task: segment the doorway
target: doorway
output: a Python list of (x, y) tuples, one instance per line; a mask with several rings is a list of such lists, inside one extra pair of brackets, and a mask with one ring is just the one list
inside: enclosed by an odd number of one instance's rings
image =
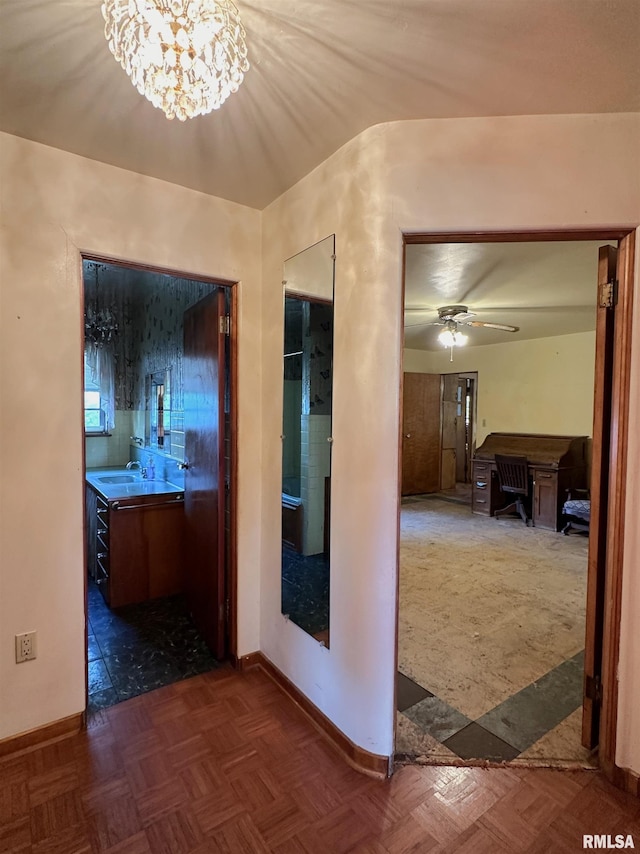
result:
[(233, 599), (235, 587), (234, 508), (235, 431), (234, 348), (231, 333), (234, 290), (220, 283), (85, 256), (82, 261), (85, 299), (84, 369), (86, 502), (88, 711), (97, 710), (144, 692), (214, 668), (235, 650)]
[[(562, 702), (566, 702), (566, 690), (557, 686), (568, 681), (575, 696), (578, 690), (577, 725), (574, 715), (574, 734), (577, 741), (581, 738), (589, 751), (600, 740), (599, 760), (601, 765), (614, 762), (612, 748), (615, 743), (615, 659), (619, 626), (619, 598), (615, 597), (610, 610), (604, 607), (603, 591), (606, 587), (615, 590), (621, 567), (622, 514), (615, 515), (615, 523), (611, 523), (611, 502), (606, 500), (611, 495), (612, 483), (623, 483), (626, 463), (624, 439), (617, 435), (614, 443), (609, 444), (609, 424), (597, 426), (603, 408), (597, 400), (609, 399), (612, 414), (624, 411), (624, 381), (628, 382), (629, 349), (627, 336), (630, 322), (631, 262), (633, 255), (633, 233), (577, 233), (564, 234), (412, 236), (406, 239), (407, 246), (435, 246), (441, 262), (446, 257), (452, 270), (465, 272), (465, 264), (451, 263), (457, 243), (467, 244), (467, 248), (482, 254), (483, 243), (511, 245), (517, 242), (536, 244), (547, 242), (556, 245), (563, 241), (592, 241), (620, 243), (620, 259), (617, 270), (617, 307), (604, 305), (603, 288), (597, 277), (598, 257), (592, 256), (591, 311), (595, 316), (597, 303), (598, 321), (590, 329), (597, 340), (590, 369), (591, 401), (594, 397), (594, 361), (595, 365), (595, 419), (589, 426), (589, 435), (593, 437), (591, 449), (591, 498), (603, 514), (588, 539), (582, 538), (583, 606), (586, 611), (586, 644), (582, 640), (581, 650), (559, 662), (560, 672), (548, 676), (549, 687)], [(401, 557), (400, 572), (398, 708), (397, 751), (404, 754), (413, 752), (402, 747), (411, 746), (411, 736), (420, 741), (416, 726), (425, 723), (422, 733), (436, 738), (423, 738), (417, 752), (433, 761), (514, 760), (525, 753), (547, 734), (532, 731), (509, 744), (510, 730), (492, 726), (491, 717), (505, 719), (508, 715), (500, 714), (499, 705), (485, 710), (479, 717), (454, 708), (427, 685), (411, 678), (411, 662), (405, 657), (406, 674), (402, 669), (402, 602), (403, 568)], [(455, 293), (437, 294), (441, 302), (452, 303), (445, 309), (455, 309), (472, 326), (494, 326), (505, 331), (519, 325), (512, 319), (500, 314), (493, 320), (466, 303), (474, 301), (483, 309), (483, 298), (490, 293), (492, 275), (500, 266), (495, 260), (473, 280), (473, 264), (468, 265), (466, 278), (462, 274), (458, 283), (464, 290)], [(427, 566), (433, 540), (418, 543), (415, 498), (405, 499), (401, 513), (411, 517), (406, 538), (409, 549), (422, 564), (418, 582), (426, 584), (426, 593), (429, 597), (439, 584), (438, 576)], [(453, 552), (461, 540), (459, 536), (445, 544), (439, 558), (446, 575), (441, 581), (445, 584), (457, 573), (461, 580), (460, 587), (470, 581), (469, 594), (477, 609), (482, 609), (488, 581), (486, 575), (475, 579), (464, 578), (464, 563), (455, 563)], [(478, 427), (480, 445), (482, 439), (503, 427), (503, 432), (519, 433), (534, 432), (523, 427), (516, 431), (512, 422), (508, 431), (500, 424), (491, 421), (491, 413), (498, 412), (508, 422), (510, 415), (495, 396), (488, 408), (486, 399), (479, 404)], [(484, 530), (492, 535), (499, 529), (495, 526), (512, 525), (512, 521), (469, 517), (471, 524), (462, 540), (467, 562), (471, 565), (482, 548), (483, 533), (477, 524), (491, 522), (495, 527)], [(422, 627), (421, 650), (430, 649), (448, 662), (456, 656), (455, 642), (444, 643), (442, 626), (437, 619)], [(408, 282), (405, 286), (408, 325), (439, 326), (438, 302), (430, 308), (419, 306)], [(527, 394), (528, 379), (525, 370), (520, 378), (516, 375), (510, 389), (512, 410), (516, 413)], [(578, 535), (569, 539), (556, 530), (547, 544), (554, 550), (580, 550)], [(526, 717), (525, 699), (529, 688), (529, 695), (547, 674), (542, 672), (530, 685), (521, 685), (512, 699)], [(484, 754), (478, 750), (478, 730), (484, 723), (490, 734), (507, 743), (507, 748), (495, 742)], [(419, 360), (406, 339), (404, 358), (404, 381), (412, 373), (420, 370)], [(523, 309), (521, 315), (529, 322), (528, 305), (495, 301), (493, 306), (486, 304), (493, 311), (505, 308), (513, 315), (515, 308)], [(445, 665), (442, 682), (446, 691), (457, 678), (453, 669)], [(602, 716), (593, 726), (593, 704), (602, 699)], [(481, 638), (483, 628), (469, 633), (471, 646)], [(486, 703), (489, 693), (482, 685), (476, 699)], [(470, 362), (460, 358), (452, 348), (453, 358), (466, 370)], [(526, 529), (510, 528), (509, 537), (521, 537)], [(567, 382), (579, 382), (575, 361), (574, 368)], [(499, 626), (504, 613), (497, 612), (491, 618)], [(440, 268), (437, 280), (441, 288), (445, 279)], [(441, 364), (436, 360), (428, 369), (434, 373)], [(595, 688), (593, 669), (600, 671)], [(596, 743), (588, 734), (588, 729), (596, 732)], [(538, 759), (556, 758), (538, 752)], [(514, 601), (505, 604), (505, 610), (513, 609)], [(600, 322), (602, 310), (610, 320)], [(452, 584), (449, 593), (454, 598), (456, 585)], [(434, 515), (433, 503), (425, 515)], [(420, 633), (419, 627), (412, 626), (414, 636)], [(484, 384), (485, 372), (480, 371), (480, 382)], [(420, 657), (420, 651), (414, 651), (414, 662)], [(411, 270), (411, 261), (406, 259), (406, 269)], [(482, 433), (485, 420), (490, 428)], [(605, 652), (600, 654), (598, 637)], [(621, 497), (615, 492), (618, 509)], [(453, 688), (464, 692), (463, 684)], [(485, 670), (482, 676), (485, 680), (490, 674)], [(422, 324), (413, 324), (417, 317)], [(617, 336), (611, 331), (615, 325)], [(565, 715), (557, 724), (563, 723)]]

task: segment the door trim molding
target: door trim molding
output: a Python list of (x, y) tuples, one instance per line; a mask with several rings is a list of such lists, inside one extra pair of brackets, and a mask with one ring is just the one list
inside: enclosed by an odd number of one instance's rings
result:
[(611, 411), (609, 491), (607, 530), (607, 551), (605, 575), (605, 602), (602, 656), (602, 697), (599, 750), (601, 766), (605, 774), (614, 782), (619, 770), (615, 763), (617, 736), (618, 690), (617, 674), (619, 657), (626, 500), (627, 460), (627, 446), (629, 431), (629, 395), (630, 387), (635, 231), (630, 231), (620, 239), (618, 251), (618, 298), (615, 321)]
[[(516, 242), (543, 242), (587, 240), (619, 240), (618, 275), (619, 279), (611, 408), (611, 433), (609, 490), (610, 498), (607, 525), (607, 552), (605, 574), (605, 612), (603, 638), (602, 704), (599, 737), (599, 760), (602, 773), (616, 785), (638, 794), (638, 775), (616, 765), (618, 694), (617, 667), (619, 658), (627, 467), (627, 443), (629, 432), (629, 409), (635, 234), (638, 223), (601, 228), (516, 231), (486, 231), (402, 234), (403, 253), (402, 308), (404, 304), (406, 257), (405, 246), (413, 244)], [(396, 671), (398, 652), (399, 585), (399, 535), (396, 607)], [(404, 337), (403, 315), (400, 311), (401, 338), (400, 371), (400, 391), (402, 396)], [(401, 450), (402, 412), (401, 406), (398, 439)], [(398, 490), (398, 532), (400, 528), (400, 484)]]
[[(227, 548), (228, 562), (228, 588), (224, 591), (229, 603), (229, 616), (227, 626), (227, 655), (233, 662), (236, 656), (237, 642), (237, 518), (238, 450), (237, 446), (238, 428), (238, 314), (238, 282), (212, 276), (118, 258), (98, 253), (79, 250), (77, 257), (82, 309), (79, 320), (81, 372), (83, 368), (84, 321), (84, 293), (83, 260), (131, 269), (166, 275), (185, 280), (201, 282), (225, 289), (229, 295), (230, 333), (230, 425), (230, 490), (231, 494), (230, 509), (230, 541)], [(87, 587), (86, 504), (83, 490), (82, 502), (84, 567), (85, 637), (85, 712), (88, 705), (88, 678), (87, 669), (88, 649), (87, 632), (88, 614)], [(84, 438), (84, 415), (82, 409), (82, 471), (86, 473), (86, 452)]]

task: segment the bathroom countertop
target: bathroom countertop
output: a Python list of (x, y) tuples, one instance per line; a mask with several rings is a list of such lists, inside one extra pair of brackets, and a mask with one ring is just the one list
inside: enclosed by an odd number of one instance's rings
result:
[[(120, 467), (112, 468), (87, 469), (86, 474), (86, 482), (106, 500), (113, 500), (152, 495), (176, 495), (184, 493), (184, 489), (166, 481), (144, 479), (137, 469), (130, 470)], [(114, 478), (127, 478), (122, 482), (108, 482)]]

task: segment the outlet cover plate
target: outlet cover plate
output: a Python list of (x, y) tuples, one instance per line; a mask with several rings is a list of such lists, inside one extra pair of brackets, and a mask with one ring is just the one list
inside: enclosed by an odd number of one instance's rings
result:
[(15, 636), (15, 641), (16, 663), (21, 663), (25, 661), (36, 659), (36, 638), (37, 634), (34, 630), (33, 632), (22, 633)]

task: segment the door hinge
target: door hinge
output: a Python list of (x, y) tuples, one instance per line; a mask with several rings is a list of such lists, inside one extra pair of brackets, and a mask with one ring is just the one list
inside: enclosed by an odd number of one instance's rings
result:
[(602, 701), (602, 688), (600, 676), (585, 676), (585, 696), (599, 705)]
[(618, 282), (614, 279), (612, 279), (607, 282), (601, 283), (599, 287), (598, 304), (600, 308), (605, 308), (610, 309), (614, 308), (617, 303)]
[(230, 615), (230, 600), (227, 598), (225, 601), (225, 617), (227, 624), (229, 623)]
[(230, 315), (221, 315), (219, 319), (219, 330), (220, 334), (229, 335), (230, 333)]

